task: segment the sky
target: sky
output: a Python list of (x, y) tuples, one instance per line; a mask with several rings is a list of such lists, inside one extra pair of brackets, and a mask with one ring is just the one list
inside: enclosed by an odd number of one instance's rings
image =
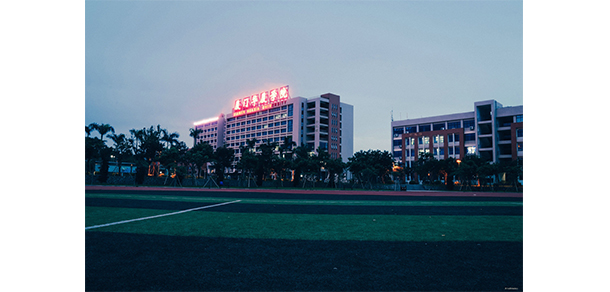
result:
[(85, 1), (85, 123), (108, 123), (119, 133), (129, 134), (129, 130), (159, 125), (171, 132), (178, 132), (181, 140), (192, 146), (189, 128), (197, 121), (230, 112), (233, 100), (284, 85), (290, 85), (291, 96), (313, 97), (330, 92), (341, 96), (341, 101), (354, 106), (354, 151), (373, 149), (390, 150), (392, 113), (395, 120), (473, 111), (475, 101), (494, 99), (506, 106), (523, 105), (523, 3), (519, 1), (327, 1), (304, 2), (263, 1)]

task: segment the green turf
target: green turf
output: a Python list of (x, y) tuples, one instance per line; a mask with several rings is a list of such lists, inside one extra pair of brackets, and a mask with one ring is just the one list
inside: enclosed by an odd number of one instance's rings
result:
[[(294, 214), (242, 213), (206, 212), (192, 212), (94, 229), (86, 232), (121, 232), (141, 234), (238, 238), (260, 238), (322, 240), (364, 240), (399, 241), (522, 241), (522, 216), (434, 216), (390, 215), (328, 215)], [(166, 213), (172, 213), (176, 210), (158, 210), (100, 207), (86, 207), (86, 226), (108, 223)]]
[(200, 197), (176, 196), (146, 195), (111, 194), (96, 193), (94, 194), (86, 194), (86, 197), (93, 198), (135, 199), (142, 200), (151, 200), (174, 201), (212, 203), (239, 200), (243, 203), (256, 204), (269, 204), (282, 205), (286, 204), (301, 205), (345, 205), (368, 206), (521, 206), (522, 202), (483, 201), (419, 201), (415, 200), (411, 201), (391, 201), (359, 200), (311, 200), (289, 199), (264, 199), (230, 198)]

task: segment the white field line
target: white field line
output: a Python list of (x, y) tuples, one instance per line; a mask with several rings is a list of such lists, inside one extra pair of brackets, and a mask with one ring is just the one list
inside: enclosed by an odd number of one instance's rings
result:
[(116, 222), (98, 225), (86, 227), (85, 230), (89, 230), (90, 229), (103, 227), (120, 224), (151, 219), (156, 218), (173, 215), (184, 213), (192, 211), (198, 210), (215, 207), (230, 204), (239, 202), (242, 200), (238, 200), (234, 201), (217, 204), (199, 207), (180, 211), (169, 213), (152, 216), (133, 219)]

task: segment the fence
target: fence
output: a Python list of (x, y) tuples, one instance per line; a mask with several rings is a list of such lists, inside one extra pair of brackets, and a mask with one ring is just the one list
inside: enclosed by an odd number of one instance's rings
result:
[[(292, 181), (267, 180), (262, 182), (262, 186), (257, 187), (255, 180), (251, 179), (249, 185), (247, 180), (225, 179), (219, 187), (214, 178), (205, 179), (201, 178), (196, 179), (190, 178), (185, 178), (180, 181), (178, 179), (169, 177), (150, 177), (146, 176), (141, 186), (166, 186), (189, 187), (200, 187), (213, 188), (220, 187), (243, 188), (288, 188), (311, 189), (330, 189), (328, 183), (317, 181), (300, 182), (298, 186), (294, 186)], [(447, 191), (446, 185), (399, 184), (371, 184), (351, 183), (338, 182), (333, 189), (350, 190), (371, 190), (404, 191), (415, 191), (428, 190)], [(517, 190), (514, 186), (502, 185), (493, 187), (487, 186), (473, 186), (469, 187), (461, 186), (455, 186), (452, 191), (503, 192), (523, 192), (523, 187), (519, 186)], [(131, 175), (117, 176), (109, 175), (104, 185), (136, 185), (135, 176)], [(100, 175), (86, 175), (85, 182), (86, 185), (103, 184), (99, 181)]]

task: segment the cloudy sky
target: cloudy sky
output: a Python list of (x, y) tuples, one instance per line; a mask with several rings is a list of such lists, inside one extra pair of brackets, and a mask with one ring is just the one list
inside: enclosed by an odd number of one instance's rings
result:
[(391, 111), (395, 120), (470, 111), (475, 101), (495, 99), (506, 106), (523, 105), (523, 5), (521, 1), (395, 1), (373, 2), (323, 1), (319, 2), (249, 1), (85, 1), (85, 123), (108, 123), (120, 134), (158, 124), (172, 132), (179, 132), (181, 140), (192, 146), (192, 140), (188, 135), (193, 122), (229, 112), (234, 99), (283, 85), (289, 85), (292, 96), (312, 97), (329, 92), (340, 95), (342, 102), (354, 105), (354, 150), (390, 149)]

